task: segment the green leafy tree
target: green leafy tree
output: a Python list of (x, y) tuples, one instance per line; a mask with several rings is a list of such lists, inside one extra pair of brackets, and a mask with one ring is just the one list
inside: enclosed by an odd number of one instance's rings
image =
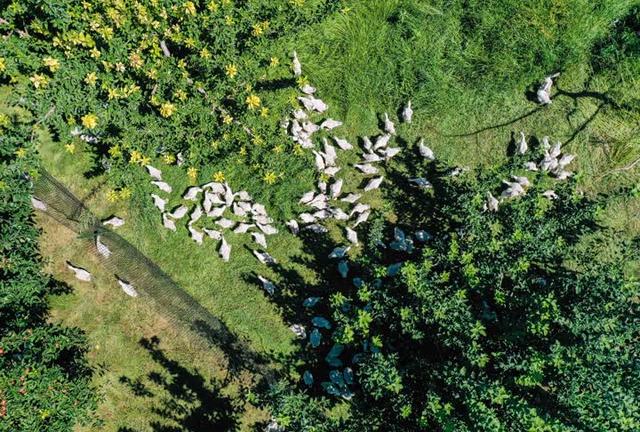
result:
[(42, 263), (38, 248), (38, 231), (33, 222), (30, 198), (30, 183), (26, 175), (36, 167), (33, 151), (29, 146), (31, 127), (28, 123), (13, 121), (6, 115), (0, 115), (2, 123), (0, 134), (0, 431), (69, 431), (77, 422), (89, 420), (96, 398), (91, 383), (91, 370), (84, 356), (87, 350), (87, 341), (79, 329), (65, 327), (48, 322), (47, 295), (63, 288), (42, 272)]

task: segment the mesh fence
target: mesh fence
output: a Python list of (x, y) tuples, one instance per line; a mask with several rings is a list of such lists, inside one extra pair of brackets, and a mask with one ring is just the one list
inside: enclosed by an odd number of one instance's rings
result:
[[(35, 197), (44, 202), (47, 206), (45, 213), (90, 242), (92, 251), (107, 271), (114, 274), (114, 286), (118, 286), (115, 280), (115, 276), (133, 285), (139, 296), (131, 301), (151, 301), (158, 311), (171, 321), (182, 326), (197, 337), (196, 344), (203, 343), (209, 346), (216, 346), (222, 349), (228, 357), (231, 371), (249, 368), (254, 370), (264, 363), (248, 346), (228, 329), (224, 323), (214, 316), (176, 283), (152, 261), (124, 238), (102, 225), (99, 219), (76, 197), (70, 191), (44, 170), (34, 184), (33, 191)], [(107, 258), (98, 251), (96, 241), (97, 237), (111, 252)]]

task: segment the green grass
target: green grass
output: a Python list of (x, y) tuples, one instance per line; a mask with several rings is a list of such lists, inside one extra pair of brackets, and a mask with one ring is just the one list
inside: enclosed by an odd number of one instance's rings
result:
[[(464, 11), (460, 2), (403, 0), (365, 1), (355, 3), (350, 11), (337, 13), (319, 25), (305, 28), (293, 38), (286, 35), (274, 44), (275, 54), (298, 50), (306, 77), (330, 105), (329, 116), (346, 121), (339, 133), (355, 144), (357, 136), (378, 134), (378, 116), (385, 111), (394, 116), (407, 99), (414, 101), (414, 124), (399, 126), (399, 133), (408, 140), (407, 154), (415, 151), (414, 143), (422, 136), (441, 159), (458, 166), (487, 166), (506, 158), (506, 147), (513, 134), (521, 130), (530, 135), (568, 142), (565, 150), (578, 155), (574, 168), (579, 169), (582, 188), (588, 193), (608, 191), (619, 186), (637, 184), (639, 169), (611, 172), (632, 162), (640, 152), (640, 111), (607, 104), (597, 110), (603, 100), (593, 96), (605, 95), (620, 103), (637, 104), (640, 89), (638, 56), (595, 64), (591, 57), (595, 43), (614, 31), (610, 22), (623, 15), (632, 1), (609, 2), (595, 12), (586, 0), (531, 2), (510, 1), (470, 2)], [(163, 229), (157, 212), (149, 207), (147, 178), (141, 170), (132, 203), (107, 204), (103, 177), (87, 179), (81, 175), (91, 166), (86, 153), (64, 154), (63, 144), (43, 138), (40, 150), (45, 166), (102, 217), (114, 213), (128, 220), (119, 233), (142, 251), (239, 336), (246, 338), (258, 353), (289, 354), (295, 345), (278, 309), (258, 287), (244, 280), (254, 272), (278, 280), (277, 275), (258, 263), (245, 247), (249, 238), (229, 235), (233, 249), (231, 262), (222, 263), (211, 241), (199, 248), (181, 228), (177, 234)], [(85, 329), (92, 343), (91, 359), (104, 371), (95, 378), (105, 395), (99, 411), (108, 431), (124, 425), (143, 431), (153, 417), (151, 410), (157, 399), (132, 398), (130, 390), (118, 382), (120, 375), (144, 376), (157, 367), (138, 343), (139, 337), (160, 335), (163, 347), (177, 360), (197, 368), (208, 378), (225, 375), (224, 354), (191, 346), (188, 336), (162, 318), (161, 312), (125, 299), (109, 274), (102, 274), (96, 261), (85, 254), (86, 248), (71, 234), (44, 221), (43, 253), (51, 259), (50, 271), (73, 285), (75, 292), (52, 299), (55, 318)], [(281, 234), (268, 238), (270, 251), (284, 267), (299, 271), (311, 284), (315, 279), (314, 271), (294, 260), (303, 253), (301, 241), (281, 228)], [(236, 190), (261, 188), (260, 195), (269, 198), (269, 210), (276, 218), (290, 213), (297, 207), (281, 200), (296, 193), (274, 187), (266, 192), (251, 170), (228, 173)], [(559, 85), (562, 90), (583, 95), (576, 97), (559, 95), (551, 106), (540, 109), (526, 98), (525, 91), (548, 73), (562, 69)], [(640, 233), (637, 198), (615, 201), (606, 214), (611, 224), (630, 234)], [(70, 279), (62, 264), (67, 258), (88, 266), (98, 275), (94, 284), (85, 286)], [(188, 185), (183, 170), (163, 166), (166, 178), (179, 194)], [(308, 157), (309, 168), (293, 170), (301, 191), (313, 183), (312, 162)], [(280, 107), (288, 105), (289, 89), (274, 93)], [(354, 189), (360, 181), (346, 168), (346, 189)], [(251, 407), (242, 419), (245, 425), (262, 415)], [(380, 192), (367, 199), (378, 208), (386, 205)], [(201, 182), (209, 179), (214, 167), (201, 173)], [(238, 394), (239, 383), (233, 383), (227, 391)], [(343, 163), (355, 161), (355, 155), (344, 155)], [(341, 236), (333, 230), (332, 235), (337, 241)], [(412, 172), (412, 165), (402, 168)]]

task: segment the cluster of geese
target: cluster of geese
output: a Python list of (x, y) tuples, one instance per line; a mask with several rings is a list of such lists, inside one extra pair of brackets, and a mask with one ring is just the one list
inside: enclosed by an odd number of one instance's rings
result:
[[(560, 141), (552, 146), (549, 142), (549, 137), (544, 136), (541, 143), (544, 154), (542, 158), (539, 162), (529, 161), (524, 164), (524, 168), (529, 171), (539, 171), (549, 173), (556, 179), (560, 181), (567, 179), (574, 174), (566, 169), (569, 164), (575, 159), (575, 155), (571, 154), (563, 154)], [(503, 180), (505, 187), (499, 196), (501, 200), (522, 196), (526, 193), (526, 188), (530, 186), (530, 180), (525, 176), (512, 175), (512, 181)], [(498, 210), (499, 202), (498, 198), (494, 197), (491, 192), (487, 192), (486, 201), (484, 207), (487, 210), (494, 212)], [(525, 155), (528, 150), (528, 146), (524, 132), (520, 132), (520, 138), (517, 144), (516, 153), (520, 155)], [(549, 199), (558, 199), (557, 194), (552, 190), (546, 190), (542, 195)]]
[[(188, 216), (187, 230), (190, 234), (191, 239), (199, 245), (203, 244), (205, 236), (220, 242), (218, 252), (223, 261), (229, 261), (231, 253), (231, 247), (224, 236), (224, 230), (231, 230), (237, 234), (250, 234), (254, 242), (263, 249), (267, 249), (266, 236), (275, 234), (279, 231), (273, 226), (273, 221), (268, 215), (263, 205), (252, 201), (252, 197), (245, 191), (234, 192), (228, 184), (214, 181), (198, 186), (189, 187), (182, 196), (183, 203), (168, 212), (167, 207), (168, 200), (154, 193), (150, 194), (154, 205), (161, 211), (163, 225), (167, 230), (177, 231), (176, 221)], [(162, 174), (160, 170), (147, 164), (146, 168), (152, 179), (151, 183), (165, 193), (172, 193), (172, 187), (162, 180)], [(267, 252), (254, 249), (253, 254), (263, 263), (273, 263), (276, 261)], [(196, 222), (202, 220), (203, 216), (211, 219), (215, 228), (208, 227), (196, 228)], [(225, 217), (226, 213), (232, 219)], [(187, 201), (194, 203), (190, 206)]]

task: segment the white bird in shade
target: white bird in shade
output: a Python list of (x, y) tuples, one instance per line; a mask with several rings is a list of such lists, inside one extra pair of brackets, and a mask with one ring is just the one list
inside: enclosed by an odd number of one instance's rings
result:
[(334, 182), (330, 187), (330, 192), (332, 199), (336, 199), (340, 196), (343, 184), (343, 180), (339, 179)]
[(395, 126), (393, 122), (389, 119), (388, 113), (385, 112), (384, 115), (384, 120), (383, 120), (385, 132), (391, 135), (395, 135), (396, 133)]
[(558, 77), (561, 73), (556, 73), (549, 76), (545, 77), (544, 81), (537, 91), (537, 96), (538, 102), (542, 105), (547, 105), (552, 103), (550, 93), (553, 83), (553, 79)]
[(520, 139), (517, 144), (516, 152), (521, 155), (523, 155), (527, 152), (528, 148), (528, 147), (525, 134), (521, 130), (520, 135)]
[(529, 171), (538, 171), (538, 168), (535, 162), (533, 162), (529, 161), (524, 164), (524, 168)]
[(272, 226), (268, 224), (263, 224), (257, 223), (258, 228), (265, 234), (268, 235), (272, 235), (277, 234), (278, 230)]
[(167, 183), (163, 181), (152, 181), (151, 183), (156, 186), (161, 190), (164, 192), (169, 193), (173, 192), (172, 191), (172, 187)]
[(183, 205), (181, 205), (177, 207), (168, 215), (170, 216), (174, 219), (180, 219), (186, 215), (188, 211), (188, 207)]
[(308, 84), (305, 84), (301, 89), (302, 92), (308, 95), (311, 95), (315, 93), (316, 92), (316, 88)]
[(340, 149), (345, 150), (349, 150), (353, 148), (352, 144), (349, 143), (346, 139), (342, 138), (333, 137), (333, 139), (336, 143)]
[(146, 165), (146, 168), (150, 176), (154, 179), (160, 181), (162, 180), (162, 171), (150, 165)]
[(528, 178), (524, 176), (520, 176), (512, 175), (512, 177), (515, 181), (521, 185), (521, 186), (526, 187), (530, 186), (530, 182)]
[(504, 181), (502, 182), (509, 187), (502, 192), (501, 197), (504, 198), (508, 198), (520, 196), (525, 194), (525, 190), (520, 183)]
[(300, 62), (296, 51), (294, 51), (293, 54), (292, 66), (295, 78), (296, 77), (300, 77), (302, 74), (302, 67)]
[(548, 190), (544, 192), (543, 191), (542, 195), (551, 200), (557, 199), (560, 197), (552, 190)]
[(358, 203), (358, 204), (354, 206), (350, 214), (351, 214), (352, 217), (355, 214), (363, 213), (364, 212), (370, 210), (370, 206), (367, 204), (362, 203)]
[(160, 43), (161, 50), (162, 50), (165, 57), (170, 57), (171, 55), (171, 54), (164, 40), (161, 40)]
[(267, 244), (265, 235), (262, 233), (256, 232), (252, 232), (251, 235), (255, 243), (261, 246), (266, 249), (267, 248)]
[(299, 226), (298, 222), (294, 219), (291, 219), (285, 223), (287, 227), (288, 227), (292, 234), (297, 235), (299, 232)]
[(409, 179), (409, 182), (412, 183), (418, 187), (423, 189), (432, 188), (433, 186), (426, 178), (420, 177), (416, 178), (413, 178)]
[(103, 221), (102, 222), (103, 225), (108, 225), (113, 227), (114, 228), (120, 227), (124, 225), (125, 221), (117, 216), (113, 216)]
[(377, 174), (379, 170), (378, 169), (378, 168), (370, 164), (354, 164), (354, 167), (359, 170), (365, 174)]
[(315, 194), (315, 192), (314, 191), (310, 191), (305, 193), (304, 193), (302, 197), (300, 198), (299, 203), (304, 204), (309, 203), (314, 198)]
[(154, 206), (155, 206), (162, 212), (164, 212), (167, 201), (155, 194), (151, 194), (152, 199), (153, 197)]
[(486, 211), (487, 210), (488, 210), (492, 212), (497, 212), (499, 207), (499, 201), (490, 193), (492, 192), (487, 192), (486, 196), (487, 198), (486, 202), (484, 206)]
[(75, 277), (79, 280), (81, 281), (90, 282), (92, 278), (90, 273), (86, 270), (80, 267), (75, 266), (68, 261), (67, 260), (66, 264), (69, 269), (73, 272)]
[(351, 246), (341, 246), (333, 249), (333, 251), (329, 254), (328, 258), (332, 259), (337, 258), (343, 258), (349, 250), (350, 250)]
[(261, 252), (256, 250), (252, 250), (253, 253), (260, 262), (264, 264), (269, 265), (277, 263), (277, 262), (274, 257), (272, 257), (269, 253), (265, 252)]
[(221, 240), (222, 236), (222, 233), (219, 231), (206, 228), (203, 228), (204, 233), (209, 237), (214, 240)]
[(301, 339), (305, 339), (307, 335), (306, 330), (304, 326), (300, 324), (294, 324), (289, 327), (291, 331), (295, 334), (297, 338)]
[(256, 226), (254, 224), (242, 222), (238, 224), (238, 226), (234, 229), (234, 233), (242, 234), (248, 232), (249, 229)]
[(404, 122), (409, 124), (412, 122), (413, 110), (411, 106), (411, 101), (409, 100), (406, 105), (402, 112), (402, 117)]
[(275, 291), (276, 287), (273, 283), (264, 277), (259, 275), (258, 274), (258, 279), (261, 281), (263, 289), (270, 295), (273, 295)]
[(38, 210), (45, 211), (46, 211), (48, 207), (47, 207), (46, 203), (45, 203), (37, 198), (32, 196), (31, 199), (31, 203), (34, 208)]
[(572, 176), (573, 174), (574, 173), (567, 171), (563, 170), (556, 173), (555, 174), (557, 180), (565, 180)]
[(424, 139), (421, 139), (419, 143), (418, 142), (418, 147), (420, 155), (424, 158), (431, 161), (435, 160), (435, 156), (433, 150), (424, 144)]
[(363, 137), (362, 138), (362, 143), (363, 147), (367, 152), (371, 152), (373, 149), (373, 144), (370, 139), (369, 137), (365, 136)]
[(345, 228), (346, 234), (346, 238), (353, 244), (358, 244), (358, 236), (356, 231), (348, 227)]
[(341, 198), (341, 201), (353, 204), (354, 203), (361, 198), (361, 194), (351, 193), (350, 193), (345, 197)]
[(132, 284), (123, 280), (116, 276), (118, 284), (119, 284), (122, 289), (128, 296), (133, 297), (138, 297), (138, 292), (137, 292)]
[(374, 150), (378, 150), (387, 146), (391, 137), (392, 136), (388, 134), (384, 134), (377, 137), (373, 148)]
[(99, 254), (106, 258), (110, 257), (112, 253), (110, 249), (100, 240), (100, 235), (96, 236), (96, 247)]
[(384, 176), (380, 176), (382, 177), (377, 177), (370, 180), (367, 184), (364, 189), (365, 192), (368, 191), (374, 190), (379, 188), (382, 183), (384, 179)]
[(370, 211), (366, 211), (362, 213), (361, 213), (356, 220), (353, 226), (354, 228), (363, 223), (367, 221), (370, 215)]
[(327, 233), (328, 229), (325, 227), (319, 224), (312, 224), (303, 228), (303, 230), (311, 231), (312, 232), (316, 234), (320, 234)]
[(329, 218), (332, 214), (330, 210), (324, 209), (325, 210), (320, 210), (314, 213), (313, 216), (317, 219), (321, 220)]
[(199, 187), (190, 187), (183, 196), (183, 199), (188, 200), (194, 201), (196, 200), (199, 193), (202, 192), (203, 188)]
[(384, 155), (386, 160), (389, 160), (394, 157), (402, 151), (403, 150), (399, 147), (388, 147), (385, 152), (384, 150)]
[(230, 258), (231, 248), (231, 247), (223, 236), (221, 238), (221, 244), (219, 250), (220, 257), (221, 257), (223, 261), (228, 262)]
[(163, 226), (166, 228), (170, 230), (175, 232), (176, 231), (176, 227), (175, 222), (171, 219), (170, 219), (166, 213), (164, 213), (162, 214)]
[(339, 121), (329, 118), (325, 120), (320, 124), (320, 128), (327, 130), (331, 130), (336, 128), (342, 126), (343, 123)]
[(224, 229), (229, 229), (235, 225), (235, 222), (231, 220), (224, 218), (222, 218), (214, 222), (216, 223), (216, 224)]
[(197, 244), (201, 245), (203, 244), (204, 234), (201, 232), (197, 230), (190, 225), (189, 224), (188, 228), (191, 237)]

